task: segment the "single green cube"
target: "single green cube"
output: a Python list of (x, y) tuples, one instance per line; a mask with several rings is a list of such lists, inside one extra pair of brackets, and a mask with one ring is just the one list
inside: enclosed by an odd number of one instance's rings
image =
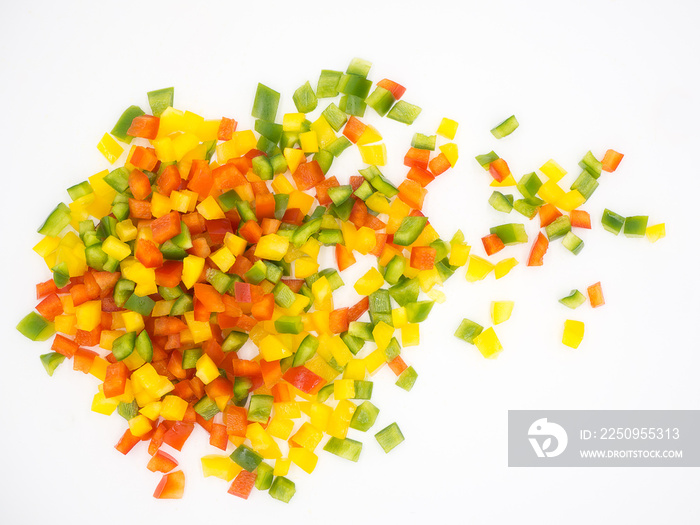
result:
[(506, 246), (527, 242), (528, 238), (523, 224), (515, 223), (509, 223), (490, 228), (490, 234), (496, 234)]
[(632, 216), (625, 219), (624, 228), (624, 235), (628, 237), (643, 237), (646, 235), (646, 231), (648, 220), (648, 216)]
[(385, 453), (389, 452), (399, 444), (404, 441), (404, 437), (398, 425), (395, 422), (376, 433), (375, 437)]
[(565, 215), (561, 215), (555, 219), (555, 220), (545, 227), (545, 232), (547, 236), (550, 241), (564, 236), (571, 231), (571, 224), (569, 216)]
[(608, 209), (605, 209), (602, 217), (601, 222), (605, 230), (614, 234), (614, 235), (618, 235), (622, 229), (625, 222), (625, 218), (618, 214)]
[(474, 344), (474, 338), (478, 336), (483, 330), (483, 326), (482, 326), (477, 323), (465, 318), (460, 324), (454, 335), (470, 344)]
[(369, 401), (363, 401), (357, 408), (353, 414), (349, 427), (359, 431), (365, 432), (373, 426), (379, 413), (379, 409)]

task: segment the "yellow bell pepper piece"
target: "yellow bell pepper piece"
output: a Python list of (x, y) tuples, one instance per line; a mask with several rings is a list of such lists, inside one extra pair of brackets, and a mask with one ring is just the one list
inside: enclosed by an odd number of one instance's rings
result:
[(654, 243), (661, 239), (665, 237), (666, 232), (665, 231), (665, 223), (660, 223), (655, 225), (649, 226), (646, 230), (646, 234), (647, 238), (650, 242)]
[(361, 134), (356, 143), (357, 146), (362, 146), (367, 144), (371, 144), (382, 140), (382, 136), (377, 130), (377, 129), (370, 125), (367, 125), (365, 129)]
[(566, 193), (564, 191), (556, 182), (550, 179), (541, 186), (538, 191), (538, 195), (544, 200), (548, 203), (555, 204), (562, 199), (565, 198)]
[(494, 265), (488, 261), (475, 255), (470, 255), (466, 275), (467, 282), (475, 282), (483, 279), (494, 269)]
[(330, 366), (323, 357), (317, 353), (316, 355), (306, 362), (304, 366), (321, 377), (327, 382), (333, 381), (339, 374), (339, 372)]
[(394, 327), (391, 326), (383, 321), (379, 321), (373, 329), (372, 333), (374, 340), (379, 350), (385, 350), (391, 340), (393, 336), (394, 331)]
[(144, 329), (145, 325), (144, 320), (142, 315), (136, 312), (130, 311), (121, 312), (121, 318), (125, 328), (127, 332), (135, 331), (138, 332)]
[(448, 118), (443, 118), (440, 123), (437, 130), (437, 134), (450, 140), (454, 140), (458, 126), (457, 122)]
[(304, 162), (306, 158), (303, 151), (301, 149), (289, 148), (285, 148), (283, 153), (285, 158), (287, 162), (290, 173), (294, 173), (299, 165)]
[(337, 438), (342, 439), (346, 437), (350, 421), (356, 409), (356, 405), (347, 399), (344, 399), (339, 401), (332, 413), (328, 423), (327, 432), (330, 435)]
[(105, 397), (101, 389), (94, 395), (92, 403), (91, 410), (94, 412), (106, 415), (110, 415), (118, 408), (119, 402), (109, 398), (105, 398)]
[(434, 286), (438, 285), (442, 285), (442, 280), (436, 267), (431, 268), (433, 269), (427, 270), (423, 270), (418, 272), (417, 276), (421, 290), (426, 293), (430, 292)]
[(116, 231), (117, 235), (122, 242), (130, 241), (136, 239), (138, 230), (130, 219), (126, 219), (117, 223), (116, 227)]
[(303, 152), (307, 153), (311, 153), (318, 152), (319, 148), (319, 144), (316, 131), (310, 130), (311, 131), (300, 133), (299, 135), (300, 145)]
[(378, 348), (373, 351), (363, 358), (363, 361), (367, 370), (370, 375), (374, 374), (380, 367), (386, 363), (386, 355), (384, 350)]
[(358, 147), (363, 162), (366, 164), (378, 166), (382, 166), (386, 165), (387, 151), (384, 143), (379, 143), (381, 144), (366, 145)]
[(458, 148), (457, 144), (453, 143), (447, 143), (439, 147), (440, 151), (444, 154), (451, 166), (454, 167), (459, 157), (458, 152)]
[(347, 221), (341, 224), (341, 228), (346, 248), (350, 251), (354, 251), (355, 247), (357, 235), (357, 230), (351, 222)]
[(324, 275), (312, 283), (311, 290), (314, 297), (314, 306), (316, 310), (329, 312), (333, 310), (333, 304), (332, 289), (328, 280)]
[(164, 420), (180, 421), (183, 419), (188, 406), (187, 402), (178, 396), (172, 395), (168, 395), (163, 398), (160, 410), (160, 415)]
[(317, 259), (320, 251), (321, 243), (315, 238), (311, 237), (305, 244), (301, 246), (300, 250), (304, 253), (310, 257)]
[(277, 458), (273, 470), (273, 476), (287, 476), (288, 472), (291, 465), (291, 461), (287, 458)]
[[(198, 344), (212, 338), (211, 324), (207, 321), (199, 321), (195, 320), (193, 311), (184, 313), (185, 320), (192, 337), (192, 342)], [(183, 336), (181, 332), (181, 342), (184, 344), (182, 340)]]
[(196, 210), (203, 216), (205, 220), (210, 220), (221, 219), (226, 218), (223, 211), (214, 197), (210, 195), (197, 205), (196, 206)]
[(329, 344), (332, 355), (335, 360), (340, 367), (345, 366), (353, 357), (352, 353), (347, 346), (342, 340), (338, 334), (330, 339)]
[(236, 258), (232, 253), (227, 246), (222, 246), (221, 248), (209, 256), (209, 258), (222, 272), (226, 272), (232, 267), (235, 262)]
[(358, 294), (362, 296), (371, 294), (379, 289), (384, 283), (384, 279), (380, 272), (374, 267), (372, 267), (355, 283), (354, 288)]
[(551, 181), (556, 183), (567, 174), (567, 171), (562, 168), (557, 162), (550, 158), (544, 165), (540, 167), (540, 171)]
[(107, 133), (105, 133), (97, 145), (98, 150), (103, 154), (108, 161), (112, 164), (120, 157), (124, 150), (119, 144), (112, 136)]
[(498, 262), (495, 266), (494, 270), (496, 279), (500, 279), (509, 273), (519, 262), (514, 258), (508, 258)]
[(67, 335), (74, 335), (77, 333), (76, 322), (77, 322), (75, 314), (63, 314), (55, 317), (54, 321), (54, 325), (55, 331)]
[(265, 361), (272, 361), (279, 360), (292, 355), (291, 350), (283, 344), (282, 340), (277, 335), (266, 335), (260, 342), (259, 348), (260, 354)]
[[(147, 417), (150, 421), (155, 421), (160, 415), (163, 404), (161, 401), (155, 401), (146, 405), (139, 410), (139, 413)], [(167, 398), (176, 396), (166, 396)]]
[(230, 483), (243, 469), (233, 461), (227, 455), (208, 455), (201, 458), (201, 462), (203, 474), (204, 477), (216, 477)]
[(418, 346), (420, 339), (420, 332), (418, 323), (409, 323), (402, 327), (401, 329), (402, 347), (414, 346)]
[(279, 402), (273, 403), (273, 410), (276, 417), (277, 416), (289, 419), (296, 419), (301, 417), (301, 413), (298, 402), (294, 401), (288, 402)]
[(255, 422), (248, 425), (246, 431), (246, 437), (251, 443), (251, 448), (260, 454), (266, 459), (274, 459), (281, 458), (282, 455), (279, 447), (272, 437), (271, 437), (259, 423)]
[(315, 453), (304, 448), (296, 447), (292, 447), (289, 451), (289, 460), (294, 463), (307, 473), (312, 473), (316, 466), (318, 459)]
[(366, 199), (365, 203), (368, 208), (378, 213), (389, 213), (391, 209), (391, 205), (389, 201), (386, 197), (376, 192)]
[(271, 184), (272, 188), (276, 194), (289, 194), (295, 190), (294, 186), (284, 174), (280, 174), (275, 177)]
[(506, 178), (501, 181), (492, 180), (489, 187), (509, 187), (516, 186), (517, 182), (512, 174), (509, 174)]
[(363, 255), (366, 255), (376, 247), (376, 234), (374, 230), (365, 226), (363, 226), (357, 230), (357, 236), (355, 240), (355, 244), (354, 249)]
[(323, 403), (311, 403), (309, 411), (310, 424), (321, 431), (325, 433), (333, 409), (329, 406)]
[(318, 119), (311, 124), (310, 129), (315, 132), (317, 136), (318, 146), (322, 148), (334, 141), (336, 139), (336, 135), (333, 129), (322, 114)]
[(221, 375), (216, 365), (213, 361), (207, 354), (203, 354), (197, 361), (195, 365), (196, 370), (195, 375), (206, 385)]
[(288, 113), (284, 114), (282, 122), (283, 131), (293, 132), (297, 132), (301, 131), (304, 120), (306, 120), (306, 115), (303, 113)]
[(307, 256), (298, 258), (294, 262), (294, 272), (295, 278), (305, 278), (313, 275), (318, 272), (319, 267), (319, 263), (313, 258)]
[(395, 329), (399, 329), (407, 325), (408, 323), (406, 310), (404, 306), (392, 309), (392, 323)]
[(288, 440), (294, 427), (294, 421), (275, 415), (270, 421), (267, 427), (268, 434), (279, 439)]
[(343, 400), (350, 399), (354, 398), (355, 394), (354, 380), (350, 379), (341, 379), (333, 381), (334, 390), (333, 395), (336, 400)]
[(343, 374), (343, 379), (356, 380), (364, 380), (365, 376), (366, 369), (364, 361), (361, 359), (352, 358), (346, 365)]
[(315, 199), (312, 195), (303, 191), (295, 190), (289, 193), (288, 209), (297, 208), (304, 214), (308, 214), (312, 207), (314, 203)]
[(323, 438), (323, 432), (311, 423), (305, 422), (291, 438), (290, 441), (294, 444), (307, 450), (313, 452)]
[(562, 210), (569, 212), (579, 207), (586, 202), (586, 198), (577, 190), (572, 190), (567, 193), (555, 203), (556, 207)]
[(241, 255), (245, 252), (247, 245), (247, 241), (244, 239), (234, 234), (227, 232), (224, 238), (224, 245), (230, 250), (233, 255), (237, 257)]
[(494, 325), (497, 325), (508, 320), (511, 316), (514, 305), (514, 301), (493, 301), (491, 304), (491, 315)]
[(470, 248), (467, 244), (461, 243), (451, 246), (450, 252), (448, 261), (450, 265), (455, 266), (464, 266), (467, 262), (470, 251)]
[(282, 259), (286, 253), (289, 247), (289, 238), (274, 234), (268, 234), (261, 237), (258, 242), (254, 254), (257, 257), (264, 259), (278, 261)]
[(104, 381), (106, 377), (106, 370), (110, 363), (106, 360), (98, 356), (93, 360), (89, 373), (101, 381), (105, 382)]
[(501, 344), (492, 326), (481, 332), (478, 336), (474, 338), (474, 343), (477, 348), (485, 358), (495, 358), (503, 349)]
[(182, 282), (186, 288), (192, 288), (199, 278), (204, 269), (205, 259), (194, 255), (188, 255), (183, 261)]
[(108, 255), (120, 261), (131, 255), (131, 250), (130, 246), (111, 235), (103, 241), (102, 246), (103, 251)]
[(130, 430), (134, 437), (140, 437), (146, 434), (152, 430), (152, 424), (150, 420), (143, 415), (141, 413), (129, 420), (129, 426)]
[(563, 344), (575, 349), (579, 346), (583, 339), (585, 327), (583, 321), (567, 320), (565, 322), (562, 340)]
[(60, 243), (61, 238), (57, 237), (53, 237), (45, 236), (32, 248), (37, 254), (43, 258), (52, 253), (57, 249)]
[(90, 331), (96, 328), (100, 324), (102, 315), (101, 302), (99, 299), (94, 301), (88, 301), (80, 305), (75, 308), (76, 318), (76, 328), (85, 331)]
[(172, 210), (179, 211), (177, 212), (185, 213), (189, 212), (189, 209), (194, 201), (196, 207), (196, 197), (193, 198), (193, 195), (185, 190), (181, 191), (173, 190), (170, 196), (170, 203)]

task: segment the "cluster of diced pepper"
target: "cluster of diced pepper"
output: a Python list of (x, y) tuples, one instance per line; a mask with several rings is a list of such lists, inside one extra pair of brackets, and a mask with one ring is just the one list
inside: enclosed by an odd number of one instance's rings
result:
[[(148, 92), (151, 115), (132, 105), (97, 146), (113, 164), (131, 144), (124, 166), (96, 174), (68, 189), (72, 203), (58, 205), (38, 231), (43, 237), (35, 247), (53, 273), (52, 279), (37, 285), (38, 306), (18, 324), (19, 331), (34, 341), (53, 337), (52, 352), (40, 357), (50, 375), (65, 358), (73, 359), (73, 368), (100, 379), (91, 409), (104, 414), (120, 413), (129, 423), (116, 448), (125, 455), (140, 442), (148, 442), (149, 470), (165, 473), (154, 497), (180, 498), (184, 489), (184, 473), (163, 445), (179, 451), (197, 424), (209, 433), (211, 445), (230, 454), (206, 455), (201, 461), (204, 474), (231, 481), (230, 493), (246, 499), (254, 486), (288, 502), (296, 489), (288, 474), (292, 464), (310, 474), (317, 464), (316, 447), (357, 462), (363, 443), (348, 437), (348, 430), (368, 431), (380, 412), (371, 402), (372, 375), (386, 364), (398, 376), (396, 385), (410, 391), (418, 375), (401, 357), (401, 347), (419, 344), (419, 325), (444, 295), (435, 288), (467, 261), (468, 248), (458, 234), (451, 243), (443, 242), (421, 211), (428, 183), (457, 162), (456, 122), (444, 118), (436, 133), (445, 138), (436, 155), (436, 137), (416, 133), (404, 160), (408, 175), (397, 188), (378, 168), (388, 161), (380, 132), (361, 120), (368, 105), (380, 115), (411, 125), (421, 109), (401, 100), (405, 88), (385, 78), (370, 92), (369, 63), (355, 58), (345, 72), (323, 70), (315, 92), (308, 81), (293, 94), (298, 113), (286, 114), (276, 123), (280, 93), (259, 84), (253, 105), (254, 130), (238, 130), (235, 119), (206, 120), (195, 113), (174, 109), (172, 88)], [(360, 299), (350, 307), (335, 306), (333, 292), (344, 284), (339, 273), (356, 262), (356, 254), (377, 256), (377, 264), (353, 285)], [(329, 173), (333, 160), (355, 144), (367, 166), (343, 183)], [(395, 422), (374, 435), (387, 453), (404, 439)], [(332, 101), (314, 121), (306, 119), (321, 99), (340, 96), (339, 106)], [(319, 267), (321, 250), (334, 250), (337, 269)]]
[[(582, 170), (567, 192), (558, 184), (567, 172), (552, 158), (539, 168), (546, 181), (536, 172), (526, 173), (517, 182), (507, 163), (494, 152), (476, 156), (476, 160), (492, 176), (491, 187), (515, 187), (522, 196), (516, 200), (513, 195), (494, 190), (488, 203), (497, 211), (508, 214), (514, 209), (530, 220), (539, 215), (541, 230), (532, 244), (526, 266), (541, 266), (551, 240), (560, 239), (563, 246), (576, 256), (584, 247), (583, 240), (574, 233), (575, 228), (591, 229), (590, 214), (579, 208), (588, 200), (599, 185), (598, 179), (603, 172), (614, 172), (623, 158), (622, 154), (610, 149), (605, 154), (602, 160), (598, 160), (589, 150), (578, 164)], [(622, 217), (606, 208), (600, 221), (605, 229), (617, 235), (622, 229), (628, 237), (647, 237), (652, 243), (665, 236), (665, 225), (662, 223), (647, 227), (648, 216)], [(506, 247), (529, 242), (523, 223), (509, 223), (491, 227), (489, 234), (481, 239), (487, 257), (495, 255)], [(485, 330), (480, 324), (465, 318), (455, 333), (457, 337), (477, 346), (485, 357), (495, 357), (503, 349), (492, 327)], [(484, 279), (494, 270), (496, 279), (500, 279), (519, 263), (511, 256), (495, 263), (471, 253), (467, 268), (467, 279), (472, 282)], [(584, 327), (581, 321), (567, 320), (564, 327), (563, 343), (576, 349), (583, 339)], [(494, 137), (500, 139), (511, 134), (520, 125), (514, 115), (490, 130)], [(510, 317), (513, 303), (498, 301), (492, 304), (492, 318), (494, 325)], [(596, 307), (604, 304), (600, 282), (588, 288), (591, 305)], [(574, 289), (571, 295), (559, 302), (574, 309), (585, 301), (584, 295)]]

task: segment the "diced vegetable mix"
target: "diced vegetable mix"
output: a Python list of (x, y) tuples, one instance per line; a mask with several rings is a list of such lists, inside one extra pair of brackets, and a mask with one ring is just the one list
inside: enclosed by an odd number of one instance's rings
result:
[[(73, 359), (73, 367), (100, 380), (91, 408), (107, 416), (117, 411), (129, 424), (115, 448), (125, 455), (141, 441), (148, 441), (149, 470), (163, 473), (155, 498), (181, 498), (185, 480), (176, 458), (160, 449), (164, 443), (179, 452), (197, 425), (210, 434), (210, 444), (224, 453), (201, 457), (202, 473), (231, 483), (228, 492), (246, 500), (254, 488), (286, 503), (295, 495), (295, 467), (311, 474), (319, 459), (317, 449), (357, 462), (364, 446), (351, 433), (369, 431), (380, 411), (372, 402), (372, 375), (387, 363), (403, 390), (412, 390), (418, 372), (404, 361), (401, 348), (419, 344), (419, 325), (445, 296), (438, 288), (463, 265), (468, 283), (483, 280), (492, 272), (500, 280), (519, 263), (513, 256), (493, 262), (474, 253), (460, 230), (446, 243), (421, 212), (429, 183), (457, 163), (456, 122), (445, 117), (431, 135), (416, 132), (403, 158), (407, 178), (397, 186), (379, 170), (393, 158), (377, 129), (362, 121), (368, 106), (379, 115), (411, 126), (422, 109), (401, 99), (406, 89), (392, 80), (369, 81), (370, 62), (355, 58), (345, 71), (323, 70), (315, 87), (307, 81), (292, 94), (298, 113), (278, 114), (281, 93), (259, 83), (253, 102), (254, 130), (239, 129), (236, 118), (206, 119), (192, 112), (175, 109), (172, 87), (147, 93), (151, 114), (131, 105), (97, 147), (113, 165), (131, 145), (123, 166), (103, 171), (68, 189), (71, 205), (59, 204), (38, 230), (43, 236), (34, 248), (52, 272), (52, 278), (37, 285), (37, 309), (19, 322), (17, 329), (31, 340), (53, 339), (52, 352), (40, 357), (50, 376), (65, 358)], [(506, 161), (492, 151), (476, 157), (496, 188), (515, 187), (523, 198), (494, 190), (488, 203), (497, 211), (539, 218), (542, 231), (531, 240), (521, 222), (494, 225), (481, 240), (487, 257), (520, 244), (528, 244), (527, 266), (542, 266), (551, 241), (560, 240), (566, 249), (578, 255), (584, 246), (579, 230), (591, 229), (590, 215), (580, 208), (597, 188), (602, 171), (615, 172), (623, 156), (610, 149), (599, 162), (590, 150), (579, 163), (582, 170), (567, 192), (558, 185), (567, 172), (553, 160), (516, 180)], [(601, 222), (606, 230), (655, 242), (665, 236), (665, 224), (647, 225), (647, 216), (623, 217), (606, 209)], [(503, 350), (495, 330), (464, 318), (455, 334), (491, 359)], [(333, 292), (346, 285), (339, 273), (356, 263), (358, 254), (376, 256), (377, 264), (352, 285), (359, 298), (347, 307), (336, 304)], [(347, 180), (333, 173), (333, 160), (355, 145), (365, 166)], [(395, 422), (374, 435), (386, 453), (405, 439)], [(562, 342), (576, 349), (583, 339), (583, 322), (566, 320)], [(493, 326), (510, 319), (513, 301), (494, 301), (490, 312)], [(514, 115), (490, 131), (497, 139), (511, 134), (519, 125)], [(575, 289), (559, 302), (573, 309), (585, 302), (585, 296)], [(586, 289), (592, 307), (604, 304), (601, 284)], [(322, 251), (333, 251), (337, 268), (321, 268)]]
[[(409, 126), (420, 116), (421, 108), (402, 99), (405, 88), (392, 80), (370, 81), (371, 63), (355, 58), (344, 72), (323, 70), (315, 87), (307, 81), (291, 97), (299, 113), (278, 115), (281, 93), (259, 83), (252, 103), (253, 130), (240, 129), (237, 118), (208, 120), (192, 112), (175, 109), (173, 87), (149, 92), (150, 114), (133, 104), (97, 145), (111, 165), (121, 158), (128, 144), (127, 159), (115, 169), (102, 171), (69, 188), (70, 205), (59, 203), (38, 230), (43, 236), (35, 248), (52, 272), (52, 278), (37, 285), (38, 308), (18, 323), (18, 330), (33, 341), (53, 337), (52, 352), (40, 358), (50, 376), (67, 357), (77, 369), (99, 380), (91, 409), (108, 416), (116, 411), (129, 425), (115, 448), (124, 454), (143, 441), (148, 443), (148, 470), (163, 473), (155, 498), (181, 498), (186, 480), (176, 458), (160, 448), (164, 443), (179, 452), (197, 425), (209, 433), (210, 444), (226, 454), (202, 456), (202, 473), (229, 481), (229, 493), (246, 499), (255, 487), (286, 503), (295, 493), (292, 464), (310, 474), (319, 460), (318, 448), (357, 462), (363, 445), (348, 433), (369, 431), (380, 412), (372, 402), (372, 375), (387, 363), (401, 389), (411, 390), (419, 374), (403, 360), (402, 347), (419, 343), (419, 325), (431, 312), (440, 285), (466, 262), (467, 244), (443, 242), (421, 211), (429, 183), (457, 163), (456, 122), (445, 117), (432, 135), (416, 133), (402, 161), (409, 173), (397, 187), (379, 169), (391, 159), (378, 130), (362, 121), (367, 108)], [(346, 284), (339, 273), (356, 263), (358, 254), (377, 257), (377, 264), (352, 286), (359, 297), (350, 305), (338, 305), (333, 292)], [(366, 166), (348, 180), (332, 172), (333, 160), (355, 144)], [(386, 453), (404, 439), (395, 422), (375, 435)], [(334, 251), (337, 269), (321, 267), (321, 254)]]

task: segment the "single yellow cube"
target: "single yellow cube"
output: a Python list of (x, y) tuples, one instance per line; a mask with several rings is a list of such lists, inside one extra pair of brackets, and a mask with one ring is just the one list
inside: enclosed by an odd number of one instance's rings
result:
[(213, 196), (209, 195), (203, 201), (196, 205), (196, 210), (203, 216), (205, 220), (209, 220), (224, 219), (225, 215), (223, 211), (216, 200)]
[(221, 375), (218, 368), (211, 358), (205, 353), (197, 361), (195, 366), (196, 370), (195, 375), (206, 385)]
[(399, 329), (405, 326), (408, 324), (406, 308), (402, 306), (403, 307), (396, 308), (392, 310), (392, 321), (394, 328)]
[(567, 171), (562, 168), (557, 162), (550, 158), (544, 165), (540, 167), (540, 171), (546, 176), (547, 176), (550, 181), (557, 182), (567, 174)]
[(144, 320), (142, 315), (136, 312), (130, 311), (124, 311), (121, 316), (125, 328), (127, 332), (139, 332), (145, 328)]
[(458, 126), (457, 122), (448, 118), (443, 118), (440, 123), (437, 130), (437, 134), (450, 140), (454, 140)]
[(354, 380), (364, 380), (366, 372), (365, 361), (362, 359), (352, 358), (346, 365), (343, 374), (343, 379)]
[(300, 145), (302, 150), (306, 153), (311, 153), (318, 152), (319, 148), (319, 145), (316, 131), (310, 130), (312, 131), (304, 132), (299, 134)]
[(386, 165), (387, 153), (386, 147), (384, 143), (374, 144), (370, 145), (358, 146), (362, 160), (365, 164), (378, 166), (382, 166)]
[(120, 261), (132, 254), (130, 246), (111, 235), (103, 241), (102, 246), (103, 251), (108, 255)]
[(386, 355), (384, 350), (377, 348), (366, 356), (363, 359), (365, 366), (370, 375), (374, 374), (380, 367), (386, 363)]
[(333, 395), (336, 400), (341, 400), (350, 399), (354, 398), (355, 394), (354, 380), (350, 379), (340, 379), (334, 381), (334, 390)]
[(466, 273), (466, 278), (468, 282), (475, 282), (483, 279), (494, 269), (494, 265), (485, 259), (475, 255), (470, 255), (468, 261), (468, 265)]
[(459, 157), (457, 144), (453, 143), (448, 143), (439, 147), (440, 151), (444, 154), (451, 166), (454, 167)]
[(276, 194), (289, 194), (295, 190), (294, 186), (284, 174), (278, 174), (274, 179), (271, 184), (272, 188)]
[(383, 321), (379, 321), (375, 326), (372, 332), (374, 340), (379, 350), (385, 350), (391, 340), (393, 336), (394, 331), (394, 327), (391, 326)]
[(275, 415), (268, 424), (267, 431), (270, 435), (279, 439), (288, 440), (294, 427), (294, 421)]
[(498, 262), (495, 266), (494, 271), (496, 279), (500, 279), (509, 273), (519, 262), (514, 258), (508, 258)]
[(106, 370), (110, 363), (106, 360), (98, 356), (93, 360), (89, 373), (101, 381), (105, 382), (104, 381), (106, 377)]
[(268, 335), (262, 339), (259, 346), (260, 355), (267, 361), (271, 361), (280, 360), (293, 354), (282, 342), (281, 339), (274, 335)]
[(273, 470), (273, 476), (286, 476), (288, 473), (291, 464), (291, 460), (287, 458), (277, 458)]
[(116, 232), (119, 238), (123, 242), (130, 241), (136, 239), (138, 230), (134, 225), (130, 218), (117, 223), (116, 228)]
[(650, 242), (654, 243), (661, 239), (665, 237), (666, 233), (665, 230), (665, 223), (662, 223), (650, 226), (646, 230), (646, 234), (647, 238)]
[(129, 427), (131, 432), (134, 437), (140, 437), (146, 434), (152, 430), (152, 423), (148, 418), (141, 414), (140, 414), (129, 420)]
[(566, 320), (565, 322), (562, 340), (563, 344), (575, 349), (579, 346), (583, 339), (585, 327), (583, 322), (574, 320)]
[(330, 435), (339, 439), (344, 439), (347, 435), (348, 428), (353, 415), (356, 409), (356, 405), (347, 399), (344, 399), (339, 401), (332, 413), (328, 423), (327, 432)]
[(391, 208), (391, 204), (387, 198), (381, 194), (376, 192), (366, 199), (365, 202), (368, 208), (378, 213), (389, 213)]
[(218, 250), (209, 256), (209, 258), (222, 272), (226, 272), (232, 267), (235, 262), (236, 258), (227, 246), (224, 245)]
[(234, 234), (227, 232), (224, 238), (224, 242), (225, 246), (229, 249), (232, 254), (237, 257), (243, 254), (247, 247), (247, 241), (244, 239)]
[(497, 325), (508, 320), (511, 316), (514, 305), (514, 301), (493, 301), (491, 304), (491, 315), (494, 325)]
[(118, 408), (119, 402), (112, 399), (106, 398), (101, 390), (94, 395), (91, 407), (91, 410), (94, 412), (106, 415), (110, 415)]
[(354, 288), (359, 295), (363, 296), (367, 295), (367, 296), (376, 291), (384, 284), (384, 279), (380, 272), (374, 267), (372, 267), (355, 283)]
[(76, 320), (76, 328), (85, 331), (91, 331), (97, 327), (100, 324), (102, 315), (102, 304), (100, 300), (96, 300), (94, 301), (88, 301), (76, 307), (75, 306)]
[(105, 133), (97, 145), (98, 150), (103, 154), (110, 164), (112, 164), (120, 157), (124, 150), (119, 144), (112, 136), (107, 133)]
[(255, 257), (269, 260), (278, 261), (282, 259), (286, 253), (289, 247), (289, 238), (274, 234), (268, 234), (261, 237), (258, 242), (254, 253)]
[(192, 288), (199, 278), (204, 269), (205, 259), (194, 255), (189, 255), (183, 260), (182, 281), (186, 288)]
[[(146, 405), (138, 411), (142, 414), (152, 421), (155, 421), (160, 415), (161, 408), (163, 403), (160, 401), (155, 401)], [(165, 396), (168, 397), (176, 397), (174, 396)]]
[(203, 474), (204, 477), (216, 477), (225, 481), (230, 482), (242, 471), (242, 467), (241, 467), (231, 460), (229, 456), (223, 455), (208, 455), (201, 458), (201, 462)]
[(320, 442), (323, 437), (323, 432), (313, 424), (306, 421), (292, 437), (290, 441), (298, 446), (310, 451), (313, 452)]
[[(314, 306), (316, 310), (329, 312), (333, 310), (333, 305), (332, 288), (326, 276), (322, 276), (313, 283), (311, 287), (311, 290), (314, 297)], [(294, 263), (296, 267), (298, 261)]]
[(470, 247), (466, 244), (462, 243), (458, 243), (451, 246), (451, 248), (448, 261), (450, 265), (455, 266), (464, 266), (468, 259), (470, 251)]
[(316, 466), (318, 459), (315, 453), (304, 448), (296, 447), (292, 447), (289, 451), (289, 459), (307, 473), (312, 473)]
[(489, 358), (495, 358), (503, 349), (501, 344), (492, 326), (490, 327), (474, 338), (474, 344), (484, 357)]
[(409, 323), (401, 328), (402, 346), (404, 347), (413, 346), (417, 346), (420, 341), (420, 329), (418, 323)]
[(306, 120), (306, 115), (303, 113), (288, 113), (284, 114), (282, 122), (283, 131), (293, 132), (297, 132), (301, 131), (303, 122)]
[(181, 421), (184, 417), (188, 406), (187, 402), (178, 396), (172, 395), (168, 395), (163, 397), (160, 411), (160, 415), (164, 420)]

